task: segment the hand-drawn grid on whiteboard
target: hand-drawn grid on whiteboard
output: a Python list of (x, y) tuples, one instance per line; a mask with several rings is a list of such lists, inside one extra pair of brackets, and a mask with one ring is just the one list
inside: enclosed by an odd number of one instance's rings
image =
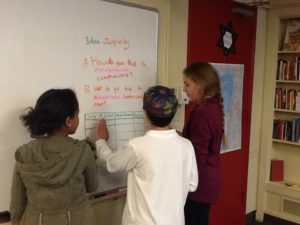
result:
[[(116, 151), (118, 147), (124, 144), (130, 139), (135, 137), (144, 135), (145, 131), (144, 112), (142, 111), (123, 111), (119, 112), (101, 112), (85, 113), (84, 118), (85, 136), (89, 137), (94, 137), (95, 135), (97, 125), (102, 117), (106, 120), (107, 127), (109, 131), (109, 137), (108, 144), (113, 151)], [(98, 162), (99, 185), (98, 190), (93, 194), (98, 194), (99, 192), (103, 192), (103, 190), (108, 190), (125, 187), (127, 182), (127, 172), (110, 173), (105, 170), (102, 165)], [(105, 182), (102, 181), (103, 177), (105, 177)]]
[(85, 134), (88, 138), (90, 136), (94, 138), (97, 124), (102, 117), (106, 120), (106, 124), (109, 132), (109, 138), (108, 143), (112, 150), (117, 150), (117, 148), (126, 143), (130, 139), (135, 137), (144, 135), (145, 131), (144, 112), (142, 111), (125, 111), (121, 112), (102, 112), (86, 113), (84, 117), (85, 130)]

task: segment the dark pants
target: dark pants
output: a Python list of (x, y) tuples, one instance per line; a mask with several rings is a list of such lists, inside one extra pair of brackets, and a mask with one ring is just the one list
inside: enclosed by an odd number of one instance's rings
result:
[(185, 225), (208, 225), (209, 223), (209, 214), (211, 206), (212, 205), (208, 203), (194, 202), (196, 201), (187, 200), (185, 206), (184, 210), (185, 212)]

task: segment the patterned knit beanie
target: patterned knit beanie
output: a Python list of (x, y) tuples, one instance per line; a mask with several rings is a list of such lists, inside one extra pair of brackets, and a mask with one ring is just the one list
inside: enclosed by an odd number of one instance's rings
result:
[(172, 116), (176, 113), (178, 103), (177, 99), (175, 95), (169, 88), (162, 86), (157, 85), (159, 86), (154, 86), (149, 88), (144, 94), (143, 103), (143, 109), (149, 114), (156, 117), (160, 118)]

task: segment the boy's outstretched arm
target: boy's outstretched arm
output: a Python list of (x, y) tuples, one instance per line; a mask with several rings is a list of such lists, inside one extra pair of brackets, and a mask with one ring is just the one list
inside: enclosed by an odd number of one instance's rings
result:
[(96, 134), (96, 141), (100, 139), (103, 139), (107, 141), (109, 138), (109, 132), (107, 128), (106, 121), (105, 119), (101, 119), (97, 125)]
[(124, 145), (118, 148), (117, 151), (113, 152), (112, 151), (106, 142), (107, 141), (109, 137), (109, 133), (106, 125), (106, 121), (102, 118), (97, 125), (96, 136), (96, 147), (97, 155), (102, 165), (104, 165), (106, 169), (110, 172), (124, 171), (128, 171), (133, 168), (136, 164), (137, 160), (137, 157), (135, 152), (132, 146), (129, 141)]

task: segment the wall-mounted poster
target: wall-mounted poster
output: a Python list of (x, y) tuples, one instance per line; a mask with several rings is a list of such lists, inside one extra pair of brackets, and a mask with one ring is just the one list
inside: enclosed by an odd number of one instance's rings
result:
[(240, 64), (231, 64), (211, 63), (219, 73), (221, 84), (221, 89), (222, 93), (224, 110), (225, 122), (225, 142), (222, 146), (221, 153), (237, 150), (241, 150), (241, 134), (242, 112), (242, 105), (243, 87), (244, 69), (244, 65)]

